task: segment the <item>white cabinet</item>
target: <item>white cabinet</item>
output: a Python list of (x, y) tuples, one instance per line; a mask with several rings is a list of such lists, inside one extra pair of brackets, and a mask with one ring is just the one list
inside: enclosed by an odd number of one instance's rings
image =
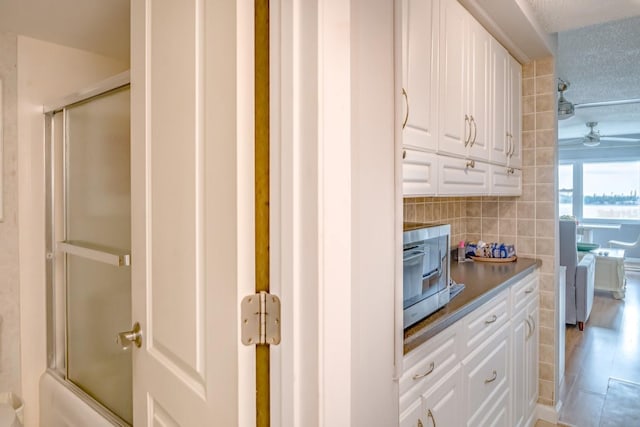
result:
[(511, 426), (532, 427), (535, 421), (535, 410), (538, 394), (538, 304), (538, 273), (534, 272), (497, 295), (428, 341), (405, 356), (403, 361), (404, 371), (399, 381), (400, 427), (455, 426)]
[(512, 321), (513, 353), (513, 378), (512, 383), (513, 405), (513, 427), (530, 427), (534, 421), (533, 416), (538, 395), (538, 344), (539, 340), (538, 323), (538, 307), (539, 303), (537, 278), (533, 280), (526, 280), (515, 286), (512, 292), (512, 303), (514, 314)]
[(402, 137), (404, 147), (435, 151), (437, 147), (437, 123), (438, 119), (437, 88), (438, 57), (437, 53), (438, 33), (438, 16), (437, 9), (439, 2), (435, 0), (402, 0), (402, 81), (404, 109)]
[(462, 393), (461, 369), (457, 366), (441, 382), (434, 386), (425, 393), (423, 397), (423, 412), (424, 426), (461, 426), (463, 418), (459, 406)]
[(437, 191), (437, 179), (438, 157), (435, 153), (431, 153), (408, 149), (403, 149), (403, 193), (405, 197), (412, 196), (436, 195)]
[(490, 190), (490, 165), (486, 163), (474, 160), (456, 158), (445, 156), (438, 156), (438, 171), (437, 175), (438, 183), (438, 195), (474, 195), (489, 194)]
[(508, 166), (491, 165), (491, 181), (492, 185), (491, 194), (494, 195), (514, 196), (522, 194), (522, 171), (523, 170)]
[(491, 47), (492, 111), (493, 115), (492, 126), (494, 132), (491, 147), (491, 162), (501, 165), (507, 165), (513, 168), (520, 168), (522, 164), (521, 137), (521, 117), (522, 113), (521, 98), (522, 67), (496, 40), (492, 38)]
[(491, 137), (489, 80), (490, 76), (490, 44), (492, 37), (456, 0), (440, 0), (440, 81), (439, 104), (440, 114), (438, 152), (480, 160), (490, 160), (489, 142)]

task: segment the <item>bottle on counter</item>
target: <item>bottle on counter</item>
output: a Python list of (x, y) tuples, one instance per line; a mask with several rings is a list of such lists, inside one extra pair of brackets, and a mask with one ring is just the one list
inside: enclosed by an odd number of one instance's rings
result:
[(466, 255), (465, 241), (460, 241), (457, 250), (457, 259), (459, 263), (465, 261)]

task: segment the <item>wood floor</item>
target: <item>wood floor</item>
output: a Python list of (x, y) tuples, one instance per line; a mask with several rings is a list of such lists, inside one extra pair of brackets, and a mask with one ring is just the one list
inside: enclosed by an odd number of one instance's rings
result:
[(592, 312), (583, 332), (576, 327), (568, 325), (566, 335), (566, 364), (565, 379), (561, 385), (560, 398), (563, 404), (560, 416), (560, 422), (580, 427), (596, 427), (600, 425), (602, 411), (607, 391), (608, 381), (610, 377), (640, 384), (640, 273), (627, 271), (627, 290), (625, 299), (617, 300), (612, 297), (610, 292), (596, 292)]

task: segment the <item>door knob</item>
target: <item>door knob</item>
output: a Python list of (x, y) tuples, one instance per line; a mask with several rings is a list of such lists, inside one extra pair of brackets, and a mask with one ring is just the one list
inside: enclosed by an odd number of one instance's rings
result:
[(138, 322), (135, 322), (132, 330), (127, 331), (119, 332), (116, 338), (116, 342), (121, 345), (123, 350), (127, 350), (134, 343), (139, 349), (142, 343), (142, 335), (140, 326)]

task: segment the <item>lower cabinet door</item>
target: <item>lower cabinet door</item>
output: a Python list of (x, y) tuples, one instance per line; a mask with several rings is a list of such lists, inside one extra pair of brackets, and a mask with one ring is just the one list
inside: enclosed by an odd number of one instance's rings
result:
[(474, 424), (474, 426), (491, 427), (512, 427), (509, 415), (509, 390), (505, 390), (501, 396), (497, 400), (495, 404), (478, 424)]
[(432, 387), (423, 395), (422, 416), (424, 427), (453, 426), (459, 426), (463, 425), (462, 411), (460, 409), (460, 401), (463, 397), (462, 388), (461, 368), (458, 366), (450, 372), (450, 374)]
[(538, 372), (539, 324), (539, 298), (536, 296), (527, 307), (527, 315), (532, 325), (532, 332), (530, 333), (526, 343), (526, 350), (527, 370), (525, 371), (527, 374), (526, 389), (527, 411), (530, 415), (535, 409), (538, 397)]
[(424, 427), (424, 423), (421, 417), (422, 411), (422, 403), (420, 398), (414, 401), (400, 416), (400, 420), (399, 427)]
[(527, 310), (523, 308), (512, 319), (513, 358), (512, 395), (513, 427), (522, 427), (526, 424), (528, 408), (528, 399), (526, 396), (527, 384), (530, 368), (527, 364), (528, 340), (532, 330), (531, 322), (527, 317)]

